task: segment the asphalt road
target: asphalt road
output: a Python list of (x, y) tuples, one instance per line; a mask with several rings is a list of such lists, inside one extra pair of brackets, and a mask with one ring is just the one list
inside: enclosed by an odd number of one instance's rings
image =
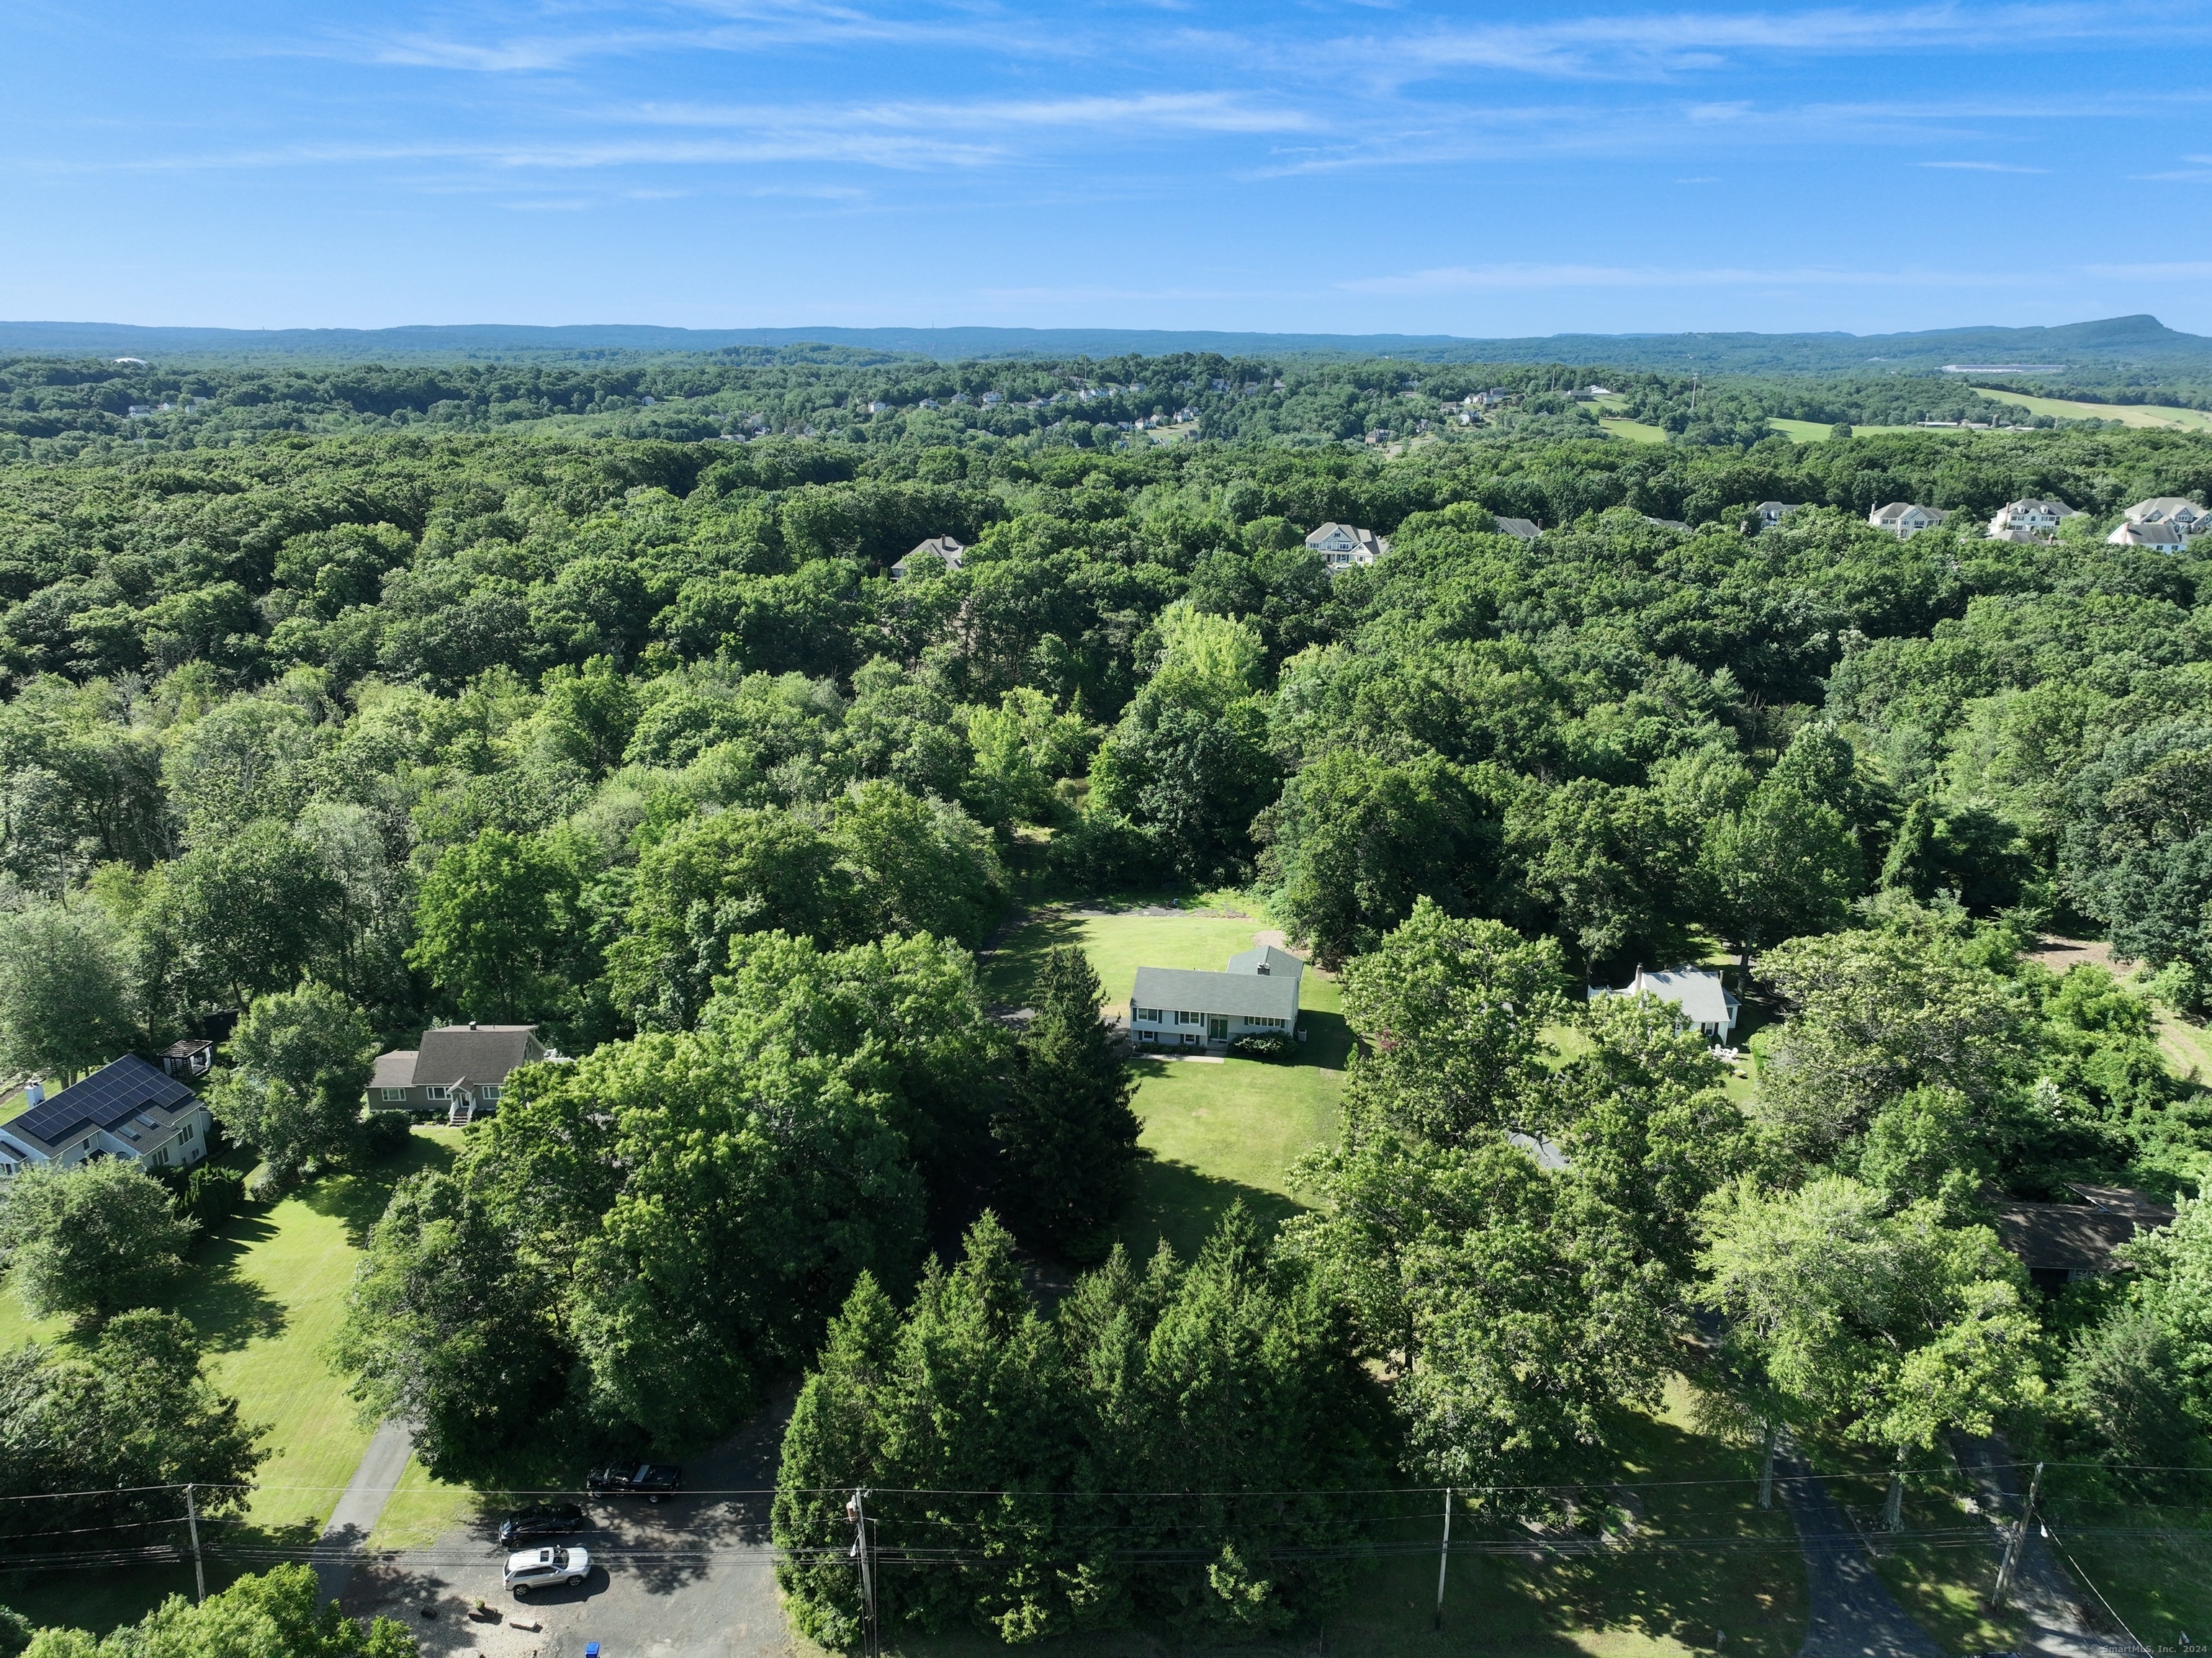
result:
[[(685, 1486), (694, 1491), (757, 1490), (759, 1496), (678, 1495), (657, 1506), (638, 1498), (580, 1497), (592, 1524), (569, 1540), (592, 1550), (595, 1564), (589, 1580), (574, 1588), (538, 1592), (521, 1601), (501, 1586), (506, 1554), (489, 1526), (457, 1528), (428, 1547), (357, 1564), (343, 1604), (356, 1616), (386, 1615), (404, 1621), (427, 1655), (486, 1654), (505, 1658), (580, 1658), (587, 1642), (599, 1641), (603, 1658), (782, 1658), (799, 1650), (788, 1631), (775, 1585), (769, 1540), (769, 1496), (790, 1399), (787, 1397), (710, 1454), (684, 1463)], [(479, 1597), (501, 1614), (499, 1622), (476, 1622), (467, 1614)]]
[(1777, 1487), (1794, 1516), (1806, 1570), (1808, 1595), (1808, 1631), (1798, 1658), (1945, 1658), (1942, 1649), (1899, 1605), (1875, 1570), (1858, 1536), (1820, 1478), (1793, 1455), (1778, 1454)]

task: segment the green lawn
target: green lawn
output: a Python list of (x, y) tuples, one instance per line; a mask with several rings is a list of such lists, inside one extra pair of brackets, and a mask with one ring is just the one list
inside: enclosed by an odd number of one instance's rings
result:
[[(1308, 1038), (1291, 1061), (1279, 1064), (1230, 1058), (1218, 1063), (1141, 1057), (1135, 1062), (1140, 1082), (1136, 1104), (1150, 1160), (1140, 1167), (1138, 1192), (1121, 1229), (1132, 1253), (1148, 1256), (1163, 1235), (1188, 1258), (1231, 1203), (1241, 1199), (1265, 1218), (1277, 1222), (1300, 1206), (1287, 1191), (1286, 1170), (1298, 1154), (1334, 1137), (1349, 1034), (1340, 1013), (1337, 984), (1310, 967), (1301, 982), (1302, 1022)], [(999, 1000), (1020, 1003), (1045, 949), (1073, 942), (1083, 947), (1106, 989), (1108, 1012), (1123, 1016), (1139, 965), (1219, 970), (1269, 924), (1265, 917), (1189, 912), (1155, 917), (1125, 914), (1081, 917), (1053, 911), (1034, 917), (1008, 939), (985, 970), (986, 990)]]
[(1980, 395), (1996, 401), (2023, 406), (2033, 413), (2063, 418), (2099, 418), (2118, 421), (2129, 427), (2189, 430), (2199, 432), (2212, 431), (2212, 412), (2171, 405), (2099, 403), (2044, 398), (1977, 388)]
[[(312, 1539), (333, 1509), (369, 1438), (326, 1356), (361, 1246), (402, 1175), (450, 1161), (461, 1131), (418, 1128), (407, 1153), (361, 1172), (324, 1179), (268, 1209), (252, 1209), (216, 1228), (196, 1245), (186, 1279), (166, 1305), (191, 1320), (208, 1345), (208, 1370), (219, 1388), (239, 1399), (244, 1421), (266, 1426), (272, 1454), (262, 1466), (247, 1521), (253, 1530), (287, 1543)], [(183, 1583), (136, 1570), (111, 1583), (96, 1573), (0, 1584), (0, 1599), (42, 1621), (105, 1625), (137, 1615)], [(30, 1339), (68, 1340), (65, 1322), (32, 1320), (13, 1293), (0, 1289), (0, 1351)]]

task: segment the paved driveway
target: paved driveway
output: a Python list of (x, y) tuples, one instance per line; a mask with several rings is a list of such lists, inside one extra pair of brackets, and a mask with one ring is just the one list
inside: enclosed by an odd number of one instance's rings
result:
[[(573, 1539), (592, 1551), (595, 1567), (588, 1582), (572, 1589), (538, 1592), (522, 1602), (501, 1587), (504, 1551), (487, 1528), (457, 1528), (429, 1547), (362, 1561), (356, 1569), (343, 1605), (356, 1616), (386, 1615), (405, 1621), (427, 1655), (484, 1654), (501, 1658), (580, 1658), (587, 1642), (597, 1640), (604, 1658), (778, 1658), (796, 1653), (775, 1587), (769, 1539), (769, 1496), (791, 1399), (785, 1398), (712, 1454), (685, 1462), (685, 1483), (694, 1492), (653, 1506), (640, 1499), (584, 1498), (593, 1524)], [(466, 1613), (479, 1597), (501, 1613), (500, 1623), (473, 1622)]]

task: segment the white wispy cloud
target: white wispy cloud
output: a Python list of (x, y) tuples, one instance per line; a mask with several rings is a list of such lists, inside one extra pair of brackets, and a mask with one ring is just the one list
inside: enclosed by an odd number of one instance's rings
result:
[(715, 106), (689, 103), (655, 103), (613, 113), (653, 125), (750, 128), (766, 124), (848, 128), (855, 125), (909, 130), (994, 130), (1023, 128), (1269, 133), (1307, 131), (1317, 124), (1313, 113), (1294, 108), (1257, 106), (1242, 95), (1208, 90), (1012, 100), (896, 101), (826, 107)]
[(1310, 43), (1261, 46), (1257, 54), (1278, 63), (1294, 59), (1352, 69), (1385, 82), (1395, 83), (1470, 70), (1504, 71), (1558, 78), (1605, 79), (1674, 76), (1715, 68), (1748, 56), (1832, 56), (1881, 54), (1939, 48), (2008, 52), (2071, 40), (2109, 40), (2133, 33), (2203, 38), (2209, 31), (2203, 13), (2172, 4), (2109, 3), (1979, 6), (1940, 3), (1897, 9), (1847, 5), (1759, 11), (1595, 12), (1529, 23), (1429, 24)]
[(1921, 168), (2023, 174), (2046, 174), (2051, 169), (2036, 167), (1980, 161), (1922, 161), (1910, 164)]

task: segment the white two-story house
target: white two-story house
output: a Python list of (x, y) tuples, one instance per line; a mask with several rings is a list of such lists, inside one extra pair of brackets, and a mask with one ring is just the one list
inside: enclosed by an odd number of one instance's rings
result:
[(13, 1176), (32, 1164), (71, 1167), (100, 1157), (118, 1158), (151, 1170), (191, 1166), (206, 1157), (210, 1114), (193, 1089), (158, 1065), (134, 1054), (117, 1059), (50, 1097), (40, 1097), (40, 1085), (34, 1081), (26, 1091), (33, 1100), (22, 1112), (0, 1125), (0, 1179)]
[(1947, 511), (1897, 501), (1878, 508), (1870, 512), (1868, 521), (1872, 527), (1887, 531), (1902, 539), (1941, 523), (1949, 515)]
[(1303, 960), (1273, 946), (1262, 945), (1231, 957), (1226, 972), (1150, 967), (1138, 967), (1132, 994), (1130, 1029), (1139, 1046), (1197, 1049), (1222, 1045), (1242, 1036), (1265, 1034), (1293, 1035), (1297, 1028)]
[(1322, 553), (1331, 575), (1349, 568), (1371, 564), (1389, 552), (1389, 541), (1366, 529), (1331, 522), (1325, 523), (1304, 539), (1307, 547)]

